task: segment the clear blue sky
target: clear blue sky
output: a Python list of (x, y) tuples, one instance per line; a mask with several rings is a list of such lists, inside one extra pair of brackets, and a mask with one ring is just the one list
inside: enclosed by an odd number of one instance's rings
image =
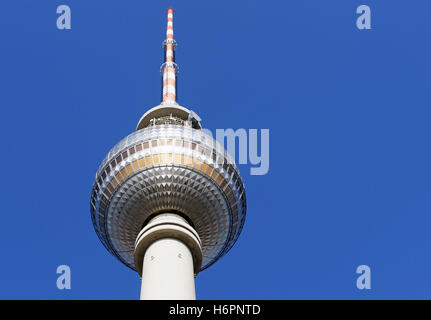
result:
[[(240, 166), (247, 192), (248, 208), (246, 224), (237, 243), (227, 255), (196, 278), (199, 299), (298, 299), (431, 298), (431, 121), (431, 2), (422, 0), (406, 1), (343, 0), (239, 1), (89, 1), (1, 0), (0, 5), (0, 91), (2, 151), (1, 157), (0, 298), (65, 299), (137, 299), (141, 285), (137, 274), (124, 266), (109, 254), (98, 240), (90, 219), (89, 200), (93, 179), (99, 164), (113, 145), (134, 130), (140, 115), (160, 101), (160, 67), (167, 6), (175, 6), (175, 37), (178, 42), (177, 61), (181, 69), (179, 77), (179, 102), (199, 113), (206, 128), (270, 128), (270, 172), (264, 176), (250, 176), (248, 164)], [(56, 28), (56, 6), (67, 3), (72, 8), (72, 30), (61, 31)], [(56, 288), (56, 267), (62, 264), (70, 265), (72, 272), (72, 290), (63, 292)], [(372, 290), (360, 292), (356, 287), (356, 267), (362, 264), (370, 265), (372, 273)], [(372, 30), (359, 31), (356, 27), (356, 7), (367, 3), (372, 9)]]

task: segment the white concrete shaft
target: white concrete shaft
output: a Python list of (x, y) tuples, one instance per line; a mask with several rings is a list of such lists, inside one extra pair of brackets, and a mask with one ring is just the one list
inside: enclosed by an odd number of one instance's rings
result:
[(168, 213), (164, 213), (156, 216), (147, 223), (138, 235), (135, 244), (135, 263), (136, 269), (142, 276), (141, 300), (192, 300), (196, 299), (194, 279), (195, 275), (200, 271), (202, 260), (202, 256), (201, 241), (195, 229), (183, 218), (176, 214)]
[(196, 300), (194, 277), (193, 258), (190, 249), (181, 241), (173, 238), (158, 239), (150, 245), (146, 251), (144, 257), (142, 275), (141, 300)]

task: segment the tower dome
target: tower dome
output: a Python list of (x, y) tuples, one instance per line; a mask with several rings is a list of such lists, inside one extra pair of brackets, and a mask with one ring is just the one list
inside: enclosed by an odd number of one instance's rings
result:
[(176, 106), (167, 106), (165, 112), (159, 109), (158, 118), (154, 118), (153, 123), (130, 134), (113, 147), (101, 164), (96, 176), (91, 197), (91, 212), (94, 226), (100, 239), (107, 249), (122, 262), (131, 268), (136, 269), (134, 258), (135, 241), (143, 226), (155, 215), (166, 212), (175, 212), (182, 216), (195, 228), (202, 242), (202, 269), (207, 268), (227, 252), (232, 246), (240, 234), (245, 219), (246, 209), (246, 202), (244, 186), (238, 170), (233, 160), (218, 142), (203, 131), (192, 127), (192, 122), (172, 116), (171, 109)]

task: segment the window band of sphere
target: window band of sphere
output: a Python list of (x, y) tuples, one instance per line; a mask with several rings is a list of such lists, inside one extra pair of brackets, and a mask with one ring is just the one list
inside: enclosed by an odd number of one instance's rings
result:
[(206, 175), (216, 182), (217, 184), (225, 193), (233, 210), (237, 207), (235, 200), (235, 197), (231, 188), (225, 178), (220, 174), (211, 165), (201, 161), (200, 159), (181, 154), (165, 153), (160, 154), (148, 155), (133, 161), (132, 164), (128, 164), (115, 174), (102, 192), (102, 195), (108, 200), (114, 194), (115, 188), (125, 180), (131, 174), (145, 168), (145, 167), (163, 165), (182, 165), (194, 168)]
[[(115, 157), (113, 159), (99, 175), (105, 180), (105, 177), (108, 176), (111, 170), (115, 170), (116, 166), (121, 164), (121, 161), (126, 160), (129, 156), (146, 149), (149, 149), (151, 144), (153, 148), (159, 146), (170, 145), (174, 144), (175, 146), (182, 147), (196, 151), (197, 151), (206, 156), (210, 153), (207, 148), (200, 146), (197, 148), (198, 145), (194, 142), (183, 140), (171, 139), (157, 139), (143, 142), (128, 148), (129, 154), (127, 150), (122, 152)], [(244, 193), (241, 179), (235, 170), (225, 162), (222, 164), (217, 163), (217, 154), (213, 151), (213, 161), (215, 161), (216, 166), (223, 166), (223, 169), (231, 176), (234, 183), (241, 196)], [(158, 155), (151, 160), (151, 156), (148, 155), (138, 160), (138, 162), (134, 161), (132, 164), (135, 171), (139, 170), (139, 166), (141, 168), (151, 165), (156, 165), (160, 163), (164, 164), (168, 164), (171, 162), (160, 162)], [(182, 164), (192, 166), (193, 161), (193, 157), (180, 154), (174, 154), (175, 159), (174, 164)], [(115, 188), (125, 177), (130, 174), (131, 167), (126, 169), (129, 173), (126, 175), (124, 171), (116, 174), (114, 179), (112, 179), (113, 188)], [(91, 202), (93, 208), (95, 205), (95, 196), (98, 190), (93, 190)], [(223, 177), (221, 177), (219, 181), (216, 176), (215, 180), (223, 190), (225, 185), (226, 184), (221, 185)], [(102, 188), (102, 181), (99, 176), (98, 183), (97, 189)]]

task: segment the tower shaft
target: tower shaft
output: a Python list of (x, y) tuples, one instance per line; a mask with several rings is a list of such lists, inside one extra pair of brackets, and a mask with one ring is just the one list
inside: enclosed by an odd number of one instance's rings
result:
[(199, 236), (193, 227), (184, 219), (176, 214), (170, 213), (158, 214), (142, 229), (137, 238), (135, 245), (135, 262), (137, 269), (142, 275), (141, 300), (196, 300), (194, 277), (200, 270), (202, 258), (201, 243)]
[(145, 253), (143, 261), (143, 272), (140, 300), (196, 300), (193, 267), (193, 260), (191, 252), (187, 246), (182, 241), (171, 238), (163, 238), (152, 243)]

